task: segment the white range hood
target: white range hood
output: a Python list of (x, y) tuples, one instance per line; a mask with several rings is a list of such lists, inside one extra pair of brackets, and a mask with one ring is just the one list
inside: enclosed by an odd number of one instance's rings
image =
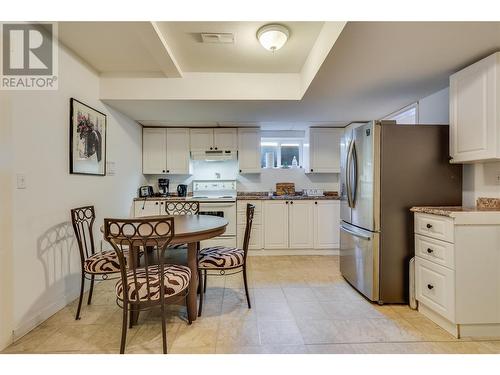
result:
[(217, 161), (234, 160), (238, 159), (236, 151), (223, 150), (221, 151), (218, 150), (214, 151), (201, 151), (191, 152), (191, 159), (194, 160)]

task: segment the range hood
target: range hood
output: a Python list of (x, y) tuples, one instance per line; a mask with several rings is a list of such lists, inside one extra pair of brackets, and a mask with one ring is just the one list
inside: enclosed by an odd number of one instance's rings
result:
[(191, 152), (191, 159), (194, 160), (217, 161), (234, 160), (238, 159), (237, 158), (236, 151), (224, 150), (218, 150), (214, 151), (201, 151)]

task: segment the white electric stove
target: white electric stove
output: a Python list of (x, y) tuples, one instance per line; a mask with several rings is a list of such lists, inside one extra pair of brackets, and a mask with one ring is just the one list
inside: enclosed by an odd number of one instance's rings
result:
[(209, 215), (223, 217), (228, 221), (228, 225), (224, 234), (218, 237), (206, 241), (202, 241), (201, 247), (215, 246), (219, 245), (221, 246), (236, 247), (236, 192), (236, 181), (232, 180), (205, 180), (201, 181), (193, 181), (193, 196), (188, 199), (192, 200), (196, 200), (200, 202), (200, 215)]

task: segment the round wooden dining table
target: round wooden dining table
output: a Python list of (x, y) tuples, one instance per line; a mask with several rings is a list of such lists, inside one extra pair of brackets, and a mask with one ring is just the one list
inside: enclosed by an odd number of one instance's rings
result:
[[(170, 243), (171, 245), (182, 244), (187, 244), (187, 262), (191, 272), (191, 279), (189, 291), (187, 298), (187, 302), (189, 306), (189, 313), (191, 321), (197, 320), (197, 303), (198, 275), (197, 263), (198, 263), (197, 245), (200, 241), (216, 237), (222, 235), (225, 231), (229, 221), (220, 217), (208, 215), (178, 215), (174, 217), (174, 236)], [(165, 217), (166, 216), (146, 216), (139, 219), (150, 219), (152, 220)], [(104, 226), (101, 226), (101, 231), (104, 232)], [(128, 264), (135, 264), (133, 260)]]

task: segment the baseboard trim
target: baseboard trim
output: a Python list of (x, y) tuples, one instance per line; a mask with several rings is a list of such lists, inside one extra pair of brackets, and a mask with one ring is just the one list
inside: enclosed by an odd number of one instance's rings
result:
[(264, 249), (260, 250), (249, 250), (248, 255), (251, 256), (291, 256), (298, 255), (302, 256), (307, 255), (339, 255), (339, 249)]
[[(26, 319), (17, 326), (12, 332), (12, 342), (16, 341), (37, 327), (53, 315), (65, 307), (70, 303), (74, 301), (78, 297), (80, 292), (78, 286), (76, 289), (68, 293), (64, 294), (57, 298), (55, 300), (52, 304), (48, 305), (43, 308), (35, 315), (31, 317)], [(87, 292), (89, 288), (88, 282), (84, 292)]]
[(435, 312), (424, 305), (419, 301), (418, 306), (418, 311), (435, 323), (455, 337), (460, 339), (460, 334), (459, 330), (458, 325), (453, 323)]

